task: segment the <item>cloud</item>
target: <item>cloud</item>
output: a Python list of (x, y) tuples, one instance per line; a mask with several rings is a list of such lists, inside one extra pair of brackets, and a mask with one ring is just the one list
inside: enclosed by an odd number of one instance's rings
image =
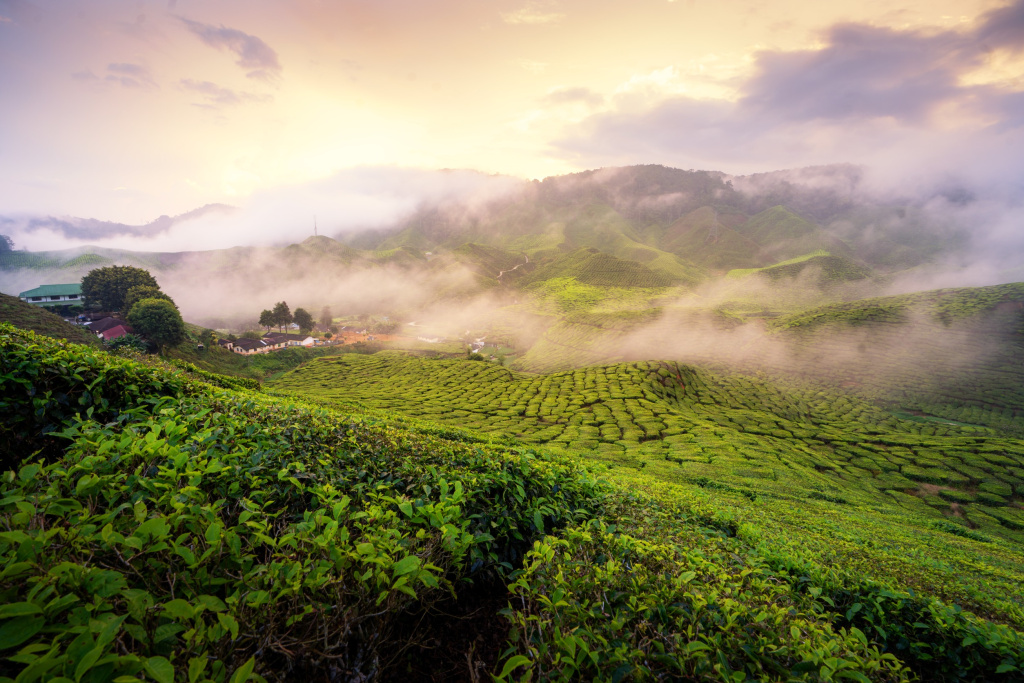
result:
[(112, 63), (107, 66), (107, 74), (104, 80), (116, 83), (124, 87), (133, 89), (158, 87), (147, 68), (141, 65), (128, 63)]
[(424, 206), (458, 205), (469, 211), (525, 186), (525, 181), (505, 176), (492, 176), (472, 171), (454, 170), (436, 171), (382, 166), (353, 168), (320, 180), (255, 193), (236, 209), (220, 204), (213, 204), (174, 217), (162, 216), (144, 225), (131, 225), (92, 219), (30, 215), (0, 215), (0, 224), (19, 246), (32, 250), (52, 249), (55, 243), (70, 248), (88, 244), (145, 251), (183, 251), (195, 249), (200, 245), (205, 249), (285, 244), (301, 241), (311, 234), (315, 214), (321, 235), (334, 235), (350, 231), (390, 226)]
[(558, 23), (564, 18), (564, 14), (547, 10), (543, 4), (538, 2), (529, 2), (523, 7), (514, 11), (501, 14), (501, 18), (505, 23), (515, 25), (542, 25)]
[[(1019, 52), (1024, 45), (1024, 0), (986, 14), (973, 27), (938, 30), (895, 29), (848, 23), (833, 26), (822, 34), (820, 48), (794, 51), (763, 51), (756, 53), (751, 74), (737, 83), (735, 98), (697, 98), (687, 95), (685, 79), (670, 67), (653, 72), (643, 97), (636, 97), (630, 88), (611, 94), (606, 107), (568, 128), (551, 142), (555, 153), (586, 166), (659, 162), (677, 166), (713, 168), (738, 172), (840, 162), (864, 163), (878, 170), (881, 178), (891, 181), (914, 175), (972, 177), (977, 182), (1007, 182), (1024, 173), (1024, 161), (1015, 152), (1024, 142), (1024, 92), (1019, 81), (988, 68), (995, 50)], [(680, 87), (674, 91), (663, 87), (665, 79)]]
[(201, 39), (207, 45), (221, 50), (226, 49), (236, 54), (238, 58), (236, 64), (247, 71), (247, 77), (263, 80), (268, 80), (280, 73), (281, 67), (276, 52), (261, 39), (238, 30), (223, 26), (217, 27), (181, 18), (186, 27)]
[(190, 79), (183, 79), (178, 83), (185, 89), (197, 93), (211, 103), (218, 105), (232, 106), (248, 102), (267, 102), (273, 99), (271, 95), (260, 95), (244, 92), (237, 92), (229, 88), (218, 85), (209, 81), (198, 81)]
[(543, 103), (555, 105), (581, 103), (595, 107), (604, 103), (605, 99), (603, 95), (585, 87), (564, 87), (554, 89), (548, 92), (542, 99)]

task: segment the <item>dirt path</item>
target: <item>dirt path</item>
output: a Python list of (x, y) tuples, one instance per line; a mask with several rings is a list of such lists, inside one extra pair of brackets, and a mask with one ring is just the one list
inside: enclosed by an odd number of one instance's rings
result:
[(500, 271), (497, 277), (499, 279), (507, 272), (511, 272), (518, 269), (520, 267), (529, 263), (529, 259), (528, 256), (525, 256), (525, 262), (517, 265), (510, 269)]

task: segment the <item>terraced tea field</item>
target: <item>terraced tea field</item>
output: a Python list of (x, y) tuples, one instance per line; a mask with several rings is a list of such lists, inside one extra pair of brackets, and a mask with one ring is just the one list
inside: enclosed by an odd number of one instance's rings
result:
[(902, 419), (867, 402), (795, 382), (780, 384), (741, 375), (721, 373), (670, 362), (638, 362), (592, 367), (540, 376), (520, 374), (490, 363), (415, 358), (393, 351), (370, 356), (353, 354), (321, 359), (295, 370), (268, 384), (271, 390), (351, 403), (534, 444), (546, 444), (615, 465), (639, 468), (661, 480), (710, 486), (751, 497), (814, 500), (884, 509), (892, 506), (952, 525), (953, 530), (1024, 542), (1024, 445), (1018, 440), (998, 437), (990, 427)]

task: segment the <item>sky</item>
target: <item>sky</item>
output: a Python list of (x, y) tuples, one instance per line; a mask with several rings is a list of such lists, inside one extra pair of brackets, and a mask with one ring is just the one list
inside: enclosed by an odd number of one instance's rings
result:
[(519, 178), (538, 178), (603, 166), (651, 163), (740, 174), (829, 163), (859, 163), (873, 169), (876, 184), (912, 185), (947, 176), (1020, 191), (1024, 174), (1024, 0), (1012, 3), (984, 0), (629, 0), (88, 0), (0, 0), (0, 215), (42, 214), (141, 224), (213, 203), (252, 207), (275, 197), (296, 197), (296, 221), (318, 212), (353, 213), (383, 219), (391, 198), (440, 191), (422, 180), (423, 169), (467, 169)]

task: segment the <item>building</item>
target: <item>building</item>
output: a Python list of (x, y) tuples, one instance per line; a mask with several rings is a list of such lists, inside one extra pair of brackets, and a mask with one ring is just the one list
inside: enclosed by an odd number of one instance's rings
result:
[(307, 335), (291, 333), (271, 333), (263, 336), (262, 340), (275, 349), (283, 348), (287, 346), (301, 346), (310, 347), (315, 345), (315, 339), (311, 335)]
[(126, 326), (126, 323), (121, 319), (108, 316), (98, 320), (96, 320), (87, 324), (88, 329), (98, 336), (103, 337), (106, 331), (119, 326)]
[(56, 307), (82, 304), (83, 300), (80, 283), (72, 284), (52, 284), (42, 285), (34, 289), (29, 290), (19, 293), (19, 299), (34, 305), (46, 307)]
[(268, 344), (261, 340), (244, 338), (241, 338), (234, 341), (232, 351), (242, 355), (250, 355), (258, 353), (264, 353), (270, 350)]
[(131, 333), (131, 328), (121, 324), (106, 330), (98, 335), (105, 341), (111, 341), (117, 338)]

